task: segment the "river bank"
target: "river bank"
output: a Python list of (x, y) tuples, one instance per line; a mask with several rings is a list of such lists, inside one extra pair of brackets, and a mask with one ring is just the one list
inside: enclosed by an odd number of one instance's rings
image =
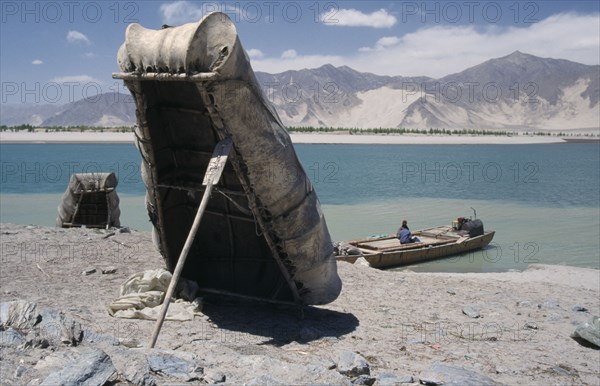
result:
[[(553, 136), (537, 136), (533, 135), (505, 136), (484, 135), (480, 136), (460, 135), (419, 135), (415, 134), (395, 135), (373, 134), (362, 134), (358, 135), (326, 133), (290, 133), (291, 138), (294, 144), (458, 144), (532, 144), (555, 143), (568, 143), (564, 138)], [(0, 143), (133, 143), (134, 139), (133, 133), (108, 132), (32, 132), (21, 131), (17, 132), (0, 132)], [(577, 138), (581, 141), (590, 141), (584, 137)]]
[[(46, 335), (49, 346), (22, 343), (12, 345), (4, 334), (1, 373), (4, 384), (39, 385), (53, 373), (68, 367), (92, 351), (106, 353), (113, 366), (109, 379), (117, 384), (164, 384), (170, 382), (244, 384), (349, 384), (362, 376), (361, 381), (384, 385), (440, 379), (470, 380), (482, 384), (597, 384), (600, 368), (597, 350), (582, 345), (570, 337), (576, 326), (600, 314), (600, 277), (597, 270), (562, 266), (532, 265), (524, 272), (451, 274), (382, 271), (359, 265), (337, 263), (344, 287), (339, 298), (329, 305), (305, 308), (303, 320), (295, 308), (284, 308), (206, 299), (201, 312), (193, 321), (165, 322), (155, 350), (144, 349), (155, 322), (112, 318), (105, 309), (118, 296), (119, 286), (133, 273), (165, 266), (153, 246), (150, 232), (120, 232), (86, 229), (60, 229), (48, 227), (1, 224), (2, 262), (0, 273), (1, 302), (21, 300), (36, 303), (38, 309), (60, 311), (84, 331), (82, 342), (65, 344)], [(102, 274), (109, 268), (117, 269), (113, 274)], [(359, 369), (347, 372), (344, 366)]]

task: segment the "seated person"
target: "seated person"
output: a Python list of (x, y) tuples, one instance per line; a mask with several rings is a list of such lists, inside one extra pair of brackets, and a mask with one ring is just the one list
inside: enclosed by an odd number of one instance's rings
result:
[(396, 235), (398, 239), (399, 239), (401, 244), (406, 244), (420, 242), (419, 238), (415, 236), (413, 236), (409, 229), (407, 224), (407, 220), (403, 220), (402, 225), (398, 231)]

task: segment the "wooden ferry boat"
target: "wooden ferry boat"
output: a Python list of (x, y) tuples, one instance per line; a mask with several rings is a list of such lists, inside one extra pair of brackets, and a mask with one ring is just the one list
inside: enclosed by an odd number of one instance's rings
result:
[(337, 260), (353, 263), (360, 257), (364, 257), (373, 268), (385, 268), (413, 264), (446, 257), (486, 247), (493, 239), (495, 231), (483, 231), (482, 223), (480, 232), (473, 232), (459, 229), (455, 226), (442, 226), (418, 231), (411, 233), (419, 238), (421, 242), (402, 244), (396, 236), (389, 236), (365, 239), (346, 242), (343, 247), (337, 247)]

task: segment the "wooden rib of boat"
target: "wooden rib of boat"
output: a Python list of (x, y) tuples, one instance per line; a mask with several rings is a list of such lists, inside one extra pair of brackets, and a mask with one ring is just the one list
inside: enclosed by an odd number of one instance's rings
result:
[(298, 304), (326, 304), (336, 299), (341, 289), (331, 238), (315, 191), (295, 152), (290, 138), (272, 105), (268, 100), (256, 78), (233, 23), (226, 14), (216, 12), (206, 15), (199, 22), (153, 30), (132, 23), (127, 29), (125, 40), (118, 53), (118, 61), (121, 72), (113, 74), (114, 78), (123, 80), (133, 97), (137, 110), (136, 144), (142, 157), (142, 178), (147, 188), (146, 205), (153, 228), (153, 238), (169, 269), (174, 270), (207, 188), (203, 183), (214, 149), (221, 140), (229, 139), (233, 144), (220, 180), (214, 187), (182, 271), (182, 276), (197, 282), (203, 291)]
[(375, 268), (387, 268), (396, 266), (409, 265), (459, 254), (486, 247), (493, 239), (495, 231), (486, 231), (478, 236), (471, 237), (463, 231), (458, 231), (450, 226), (441, 226), (414, 232), (413, 235), (418, 236), (421, 241), (416, 243), (403, 244), (394, 236), (371, 238), (346, 242), (359, 250), (361, 254), (349, 255), (337, 255), (338, 260), (353, 263), (362, 256)]

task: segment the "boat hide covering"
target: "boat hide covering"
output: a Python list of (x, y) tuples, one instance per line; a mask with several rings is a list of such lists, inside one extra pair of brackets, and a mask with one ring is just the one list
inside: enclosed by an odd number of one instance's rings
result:
[(142, 177), (147, 188), (146, 205), (154, 230), (154, 241), (170, 270), (174, 269), (191, 226), (205, 188), (202, 183), (212, 152), (219, 140), (230, 137), (234, 144), (222, 176), (214, 189), (181, 276), (197, 281), (201, 288), (265, 299), (306, 304), (326, 304), (336, 299), (341, 289), (332, 243), (317, 196), (295, 152), (289, 136), (275, 111), (260, 88), (232, 21), (223, 13), (211, 13), (198, 22), (155, 30), (146, 29), (137, 24), (128, 25), (125, 41), (118, 52), (118, 63), (122, 72), (113, 76), (124, 81), (134, 98), (137, 109), (136, 143), (142, 157)]
[(61, 202), (58, 208), (58, 216), (55, 223), (59, 227), (79, 227), (84, 225), (87, 227), (99, 228), (120, 227), (120, 217), (119, 198), (116, 191), (118, 180), (114, 173), (76, 173), (72, 175), (66, 190), (62, 197)]

